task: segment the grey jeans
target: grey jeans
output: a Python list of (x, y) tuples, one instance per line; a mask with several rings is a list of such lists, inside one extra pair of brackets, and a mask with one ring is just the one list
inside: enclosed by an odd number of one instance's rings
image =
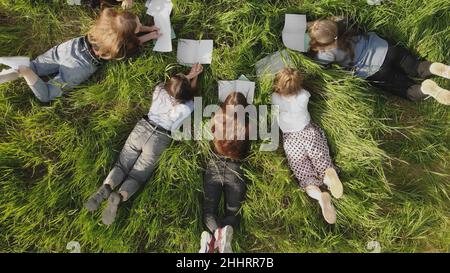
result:
[[(219, 157), (211, 159), (208, 163), (203, 182), (204, 197), (203, 202), (203, 221), (207, 228), (213, 233), (217, 228), (229, 225), (236, 229), (239, 227), (241, 217), (240, 213), (240, 209), (246, 195), (247, 186), (243, 171), (241, 167), (242, 162), (224, 158), (219, 156)], [(224, 218), (220, 222), (218, 215), (218, 208), (222, 194), (224, 194)]]
[(119, 192), (126, 192), (123, 201), (127, 200), (143, 186), (144, 186), (152, 174), (161, 155), (171, 142), (170, 136), (157, 130), (144, 119), (141, 119), (136, 125), (126, 141), (126, 142), (120, 153), (119, 158), (115, 165), (103, 183), (108, 184), (113, 189), (120, 185)]
[(84, 37), (78, 37), (65, 42), (52, 48), (32, 61), (30, 67), (39, 77), (44, 76), (57, 75), (45, 83), (40, 77), (37, 82), (30, 87), (35, 96), (42, 102), (48, 102), (62, 95), (63, 89), (68, 88), (72, 88), (87, 80), (97, 69), (101, 63), (90, 52)]

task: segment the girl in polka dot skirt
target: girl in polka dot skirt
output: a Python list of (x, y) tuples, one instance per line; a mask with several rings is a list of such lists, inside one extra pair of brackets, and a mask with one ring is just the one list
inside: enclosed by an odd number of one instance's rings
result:
[(283, 134), (283, 145), (288, 161), (288, 163), (299, 183), (301, 188), (304, 189), (309, 196), (318, 201), (322, 211), (323, 216), (328, 223), (334, 224), (336, 220), (336, 212), (331, 202), (331, 198), (329, 193), (320, 189), (322, 186), (327, 187), (335, 198), (340, 198), (343, 193), (343, 188), (331, 159), (326, 137), (322, 129), (312, 121), (307, 107), (310, 95), (308, 91), (302, 88), (302, 77), (299, 71), (290, 68), (286, 68), (279, 71), (276, 76), (273, 87), (272, 102), (273, 105), (278, 105), (280, 112), (278, 122)]

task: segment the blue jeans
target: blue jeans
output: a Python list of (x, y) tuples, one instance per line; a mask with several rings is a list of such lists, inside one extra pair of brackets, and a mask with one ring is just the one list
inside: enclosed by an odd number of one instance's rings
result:
[(40, 77), (37, 82), (30, 86), (36, 97), (42, 102), (48, 102), (62, 95), (63, 89), (75, 87), (88, 79), (97, 69), (102, 63), (92, 55), (86, 42), (84, 37), (78, 37), (65, 42), (52, 48), (31, 62), (31, 68), (39, 77), (44, 76), (49, 76), (55, 74), (57, 75), (45, 83)]

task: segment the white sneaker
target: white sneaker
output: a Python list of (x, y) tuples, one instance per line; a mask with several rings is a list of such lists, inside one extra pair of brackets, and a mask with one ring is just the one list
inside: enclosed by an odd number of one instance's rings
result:
[(327, 223), (332, 224), (334, 224), (336, 221), (336, 212), (334, 207), (331, 202), (331, 197), (328, 192), (324, 192), (321, 194), (321, 198), (319, 201), (320, 206), (321, 206), (323, 216)]
[(231, 243), (233, 235), (233, 227), (228, 225), (223, 228), (220, 229), (220, 228), (216, 230), (214, 236), (216, 239), (216, 246), (218, 249), (219, 253), (233, 253), (231, 245)]
[(343, 186), (334, 168), (327, 168), (325, 172), (324, 181), (323, 181), (325, 185), (327, 185), (333, 197), (337, 198), (341, 198), (343, 194)]
[[(203, 231), (201, 235), (200, 248), (199, 253), (207, 253), (211, 252), (211, 246), (210, 245), (213, 238), (211, 234), (209, 232), (205, 231)], [(214, 248), (214, 244), (212, 247), (213, 248)], [(212, 249), (213, 251), (215, 250), (213, 249)]]
[(450, 79), (450, 66), (440, 63), (432, 63), (429, 69), (432, 74), (448, 79)]
[(18, 79), (20, 76), (20, 75), (15, 69), (9, 68), (11, 69), (5, 69), (1, 71), (0, 72), (0, 84)]
[(437, 101), (442, 104), (446, 105), (450, 105), (450, 91), (438, 86), (438, 84), (432, 80), (428, 79), (424, 81), (423, 81), (421, 85), (421, 90), (423, 93), (432, 97)]

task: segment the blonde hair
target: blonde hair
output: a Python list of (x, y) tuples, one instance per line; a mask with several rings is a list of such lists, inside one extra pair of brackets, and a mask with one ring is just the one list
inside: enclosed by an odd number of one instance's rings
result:
[(338, 24), (334, 21), (327, 19), (322, 19), (314, 21), (310, 24), (308, 29), (308, 33), (311, 39), (310, 44), (310, 50), (312, 53), (316, 53), (322, 50), (326, 50), (332, 48), (338, 48), (348, 53), (353, 61), (354, 55), (353, 47), (351, 42), (352, 36), (352, 32), (345, 32), (347, 33), (339, 37), (339, 31)]
[(130, 12), (122, 10), (119, 11), (112, 8), (104, 8), (101, 12), (97, 20), (88, 33), (88, 39), (96, 53), (103, 59), (120, 59), (135, 53), (139, 47), (140, 43), (135, 33), (137, 26), (137, 16)]
[(276, 74), (273, 87), (272, 86), (273, 91), (279, 94), (288, 96), (297, 94), (301, 90), (302, 86), (303, 78), (301, 74), (298, 70), (290, 68), (284, 68)]

